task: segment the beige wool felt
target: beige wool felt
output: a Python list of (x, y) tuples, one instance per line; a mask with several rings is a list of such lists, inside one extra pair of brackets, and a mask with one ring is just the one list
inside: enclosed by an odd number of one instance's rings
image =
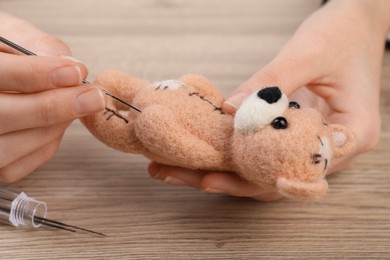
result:
[(260, 189), (277, 192), (286, 197), (303, 200), (319, 198), (326, 194), (328, 186), (325, 177), (333, 159), (343, 157), (353, 152), (355, 145), (354, 136), (342, 125), (327, 124), (318, 111), (310, 108), (300, 108), (298, 104), (289, 101), (277, 86), (260, 89), (251, 95), (244, 101), (234, 117), (223, 112), (221, 108), (224, 100), (223, 96), (212, 83), (202, 76), (186, 75), (177, 80), (170, 80), (152, 83), (138, 79), (116, 71), (108, 71), (98, 76), (95, 82), (115, 95), (129, 102), (140, 109), (142, 113), (130, 109), (112, 99), (108, 99), (106, 111), (83, 117), (82, 121), (93, 135), (108, 146), (129, 153), (141, 154), (159, 163), (199, 170), (235, 172), (248, 181), (258, 185)]

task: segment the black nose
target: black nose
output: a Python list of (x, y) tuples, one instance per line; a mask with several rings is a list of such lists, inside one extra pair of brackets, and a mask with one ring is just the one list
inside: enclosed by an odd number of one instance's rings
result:
[(282, 94), (279, 88), (275, 86), (271, 87), (267, 87), (258, 91), (257, 96), (265, 101), (270, 104), (277, 102), (282, 96)]

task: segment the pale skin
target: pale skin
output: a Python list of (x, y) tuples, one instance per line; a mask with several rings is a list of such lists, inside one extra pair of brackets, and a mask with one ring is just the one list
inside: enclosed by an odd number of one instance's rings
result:
[(41, 31), (29, 23), (4, 13), (0, 12), (0, 35), (11, 40), (36, 53), (40, 57), (25, 56), (0, 43), (0, 122), (0, 182), (14, 182), (24, 177), (54, 156), (59, 146), (65, 130), (74, 119), (102, 110), (105, 106), (105, 98), (101, 90), (94, 86), (84, 86), (81, 81), (87, 76), (87, 69), (82, 63), (72, 58), (70, 50), (62, 41)]
[[(224, 104), (224, 110), (232, 115), (240, 105), (243, 99), (261, 86), (268, 86), (277, 85), (288, 95), (290, 99), (298, 101), (303, 105), (317, 108), (323, 113), (328, 122), (345, 125), (355, 134), (357, 141), (357, 149), (355, 153), (342, 161), (335, 162), (330, 169), (330, 173), (344, 169), (350, 165), (357, 156), (373, 148), (379, 139), (380, 129), (379, 97), (380, 87), (381, 67), (386, 35), (390, 28), (390, 0), (333, 0), (307, 18), (270, 63), (257, 72), (234, 91)], [(187, 169), (163, 165), (152, 162), (149, 167), (150, 176), (169, 184), (190, 186), (206, 192), (223, 193), (240, 197), (250, 197), (255, 199), (268, 201), (280, 198), (278, 194), (269, 194), (231, 173), (197, 172)]]

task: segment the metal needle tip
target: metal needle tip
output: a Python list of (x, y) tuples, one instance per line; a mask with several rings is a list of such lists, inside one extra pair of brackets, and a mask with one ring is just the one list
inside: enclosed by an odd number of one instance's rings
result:
[(67, 224), (57, 221), (35, 216), (34, 219), (37, 223), (42, 223), (40, 224), (45, 225), (51, 227), (68, 231), (73, 232), (81, 231), (93, 234), (106, 237), (106, 235), (102, 233), (79, 227)]

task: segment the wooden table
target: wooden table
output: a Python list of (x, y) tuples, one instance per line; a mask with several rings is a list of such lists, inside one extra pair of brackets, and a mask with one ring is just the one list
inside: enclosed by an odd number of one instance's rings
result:
[[(44, 229), (33, 231), (19, 230), (6, 226), (0, 226), (0, 259), (60, 259), (64, 258), (101, 259), (196, 259), (219, 258), (251, 259), (272, 256), (298, 258), (346, 258), (359, 257), (364, 258), (389, 257), (390, 253), (390, 73), (390, 54), (388, 51), (383, 64), (382, 111), (383, 126), (379, 145), (372, 151), (360, 157), (352, 168), (329, 178), (331, 189), (326, 198), (318, 203), (302, 203), (285, 200), (272, 203), (263, 203), (250, 200), (203, 193), (189, 188), (165, 185), (149, 178), (146, 169), (149, 161), (140, 156), (124, 154), (107, 148), (91, 136), (79, 122), (75, 122), (66, 133), (63, 143), (55, 158), (27, 178), (11, 186), (47, 202), (49, 206), (48, 217), (105, 233), (108, 237), (102, 237)], [(176, 0), (98, 1), (1, 0), (0, 9), (31, 21), (41, 28), (59, 37), (71, 46), (75, 56), (84, 61), (90, 69), (90, 80), (104, 69), (119, 69), (149, 80), (175, 78), (186, 73), (201, 73), (217, 83), (226, 95), (269, 61), (297, 27), (302, 20), (319, 6), (319, 1), (305, 0), (288, 1), (278, 0), (244, 0), (194, 1)]]

